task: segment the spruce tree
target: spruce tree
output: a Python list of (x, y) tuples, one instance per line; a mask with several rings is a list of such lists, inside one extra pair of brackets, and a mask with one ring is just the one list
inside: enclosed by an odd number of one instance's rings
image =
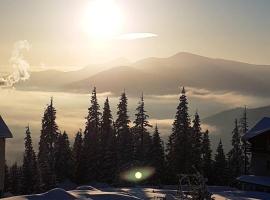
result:
[(202, 170), (203, 176), (207, 178), (208, 180), (208, 184), (211, 184), (213, 180), (212, 179), (213, 175), (212, 177), (213, 170), (212, 165), (212, 153), (208, 130), (204, 132), (202, 138), (202, 147), (201, 151), (202, 155)]
[(63, 181), (67, 179), (71, 179), (72, 178), (71, 174), (72, 166), (72, 161), (71, 150), (69, 141), (67, 133), (64, 131), (62, 135), (61, 132), (58, 136), (55, 146), (55, 173), (57, 181), (59, 182)]
[(9, 172), (10, 178), (10, 191), (13, 195), (17, 195), (21, 194), (22, 188), (21, 189), (22, 185), (21, 183), (22, 175), (20, 167), (19, 168), (16, 162), (10, 167), (10, 174)]
[(185, 94), (185, 88), (183, 87), (179, 101), (180, 101), (177, 110), (174, 122), (173, 123), (172, 132), (169, 137), (169, 141), (167, 147), (167, 156), (168, 166), (170, 181), (172, 183), (177, 183), (177, 174), (195, 172), (192, 168), (192, 163), (191, 159), (192, 151), (192, 146), (191, 142), (192, 142), (190, 122), (190, 118), (188, 112), (188, 103), (187, 98)]
[(116, 171), (117, 163), (117, 158), (116, 139), (115, 132), (113, 128), (113, 121), (109, 103), (109, 101), (108, 96), (105, 101), (103, 111), (101, 123), (101, 129), (100, 152), (101, 156), (100, 160), (101, 160), (100, 168), (99, 173), (100, 171), (100, 180), (104, 182), (111, 183), (115, 180)]
[(118, 151), (117, 149), (118, 155), (118, 164), (119, 170), (124, 170), (121, 168), (125, 168), (128, 165), (133, 161), (133, 138), (129, 125), (130, 122), (127, 108), (128, 100), (125, 92), (124, 91), (121, 95), (119, 103), (117, 107), (118, 108), (117, 113), (117, 118), (115, 124), (117, 139), (117, 143)]
[(84, 168), (83, 171), (85, 175), (83, 182), (96, 181), (99, 175), (97, 173), (99, 170), (99, 164), (100, 153), (99, 149), (100, 121), (100, 107), (98, 103), (96, 90), (95, 86), (92, 92), (91, 103), (91, 104), (89, 108), (88, 109), (88, 115), (86, 118), (86, 125), (84, 133), (83, 148), (83, 164), (82, 164)]
[(220, 141), (217, 148), (215, 156), (214, 165), (214, 171), (213, 169), (214, 177), (214, 184), (217, 185), (225, 185), (229, 182), (228, 181), (229, 176), (228, 178), (227, 162), (226, 157), (224, 153), (222, 142), (220, 139)]
[(42, 190), (46, 191), (54, 187), (56, 183), (55, 174), (55, 143), (57, 139), (58, 133), (59, 135), (58, 127), (56, 123), (56, 110), (53, 105), (53, 100), (51, 97), (51, 101), (50, 103), (45, 110), (44, 115), (42, 119), (42, 127), (40, 139), (39, 146), (38, 160), (40, 169), (42, 185)]
[(23, 194), (32, 194), (38, 192), (39, 192), (40, 186), (40, 180), (38, 166), (37, 162), (36, 155), (33, 148), (31, 134), (29, 126), (27, 127), (26, 127), (25, 145), (25, 149), (24, 153), (22, 169), (22, 190)]
[(148, 120), (149, 116), (145, 113), (147, 113), (145, 109), (144, 100), (143, 95), (142, 95), (137, 108), (136, 109), (137, 113), (135, 115), (134, 125), (133, 129), (135, 140), (135, 151), (134, 155), (136, 160), (143, 164), (147, 164), (151, 163), (151, 146), (152, 140), (147, 128), (152, 127), (149, 122)]
[(153, 183), (156, 185), (160, 185), (164, 179), (165, 161), (164, 151), (164, 147), (161, 137), (160, 139), (160, 134), (157, 126), (156, 124), (155, 129), (153, 134), (152, 149), (152, 166), (154, 167), (155, 171), (155, 173), (152, 179)]
[(192, 135), (192, 143), (191, 141), (192, 149), (191, 156), (192, 164), (196, 169), (200, 171), (201, 169), (201, 148), (202, 138), (201, 125), (200, 118), (198, 112), (196, 112), (193, 120)]
[[(249, 148), (250, 150), (250, 145), (247, 140), (243, 140), (242, 143), (242, 151), (244, 160), (243, 161), (243, 170), (244, 174), (248, 174), (249, 172), (250, 159), (250, 155)], [(248, 132), (248, 124), (247, 113), (247, 109), (245, 105), (244, 109), (243, 114), (240, 120), (240, 135), (243, 136)]]
[(72, 150), (72, 154), (73, 168), (73, 181), (78, 184), (79, 184), (82, 182), (83, 178), (85, 175), (83, 172), (82, 159), (83, 141), (82, 135), (82, 131), (80, 130), (79, 130), (76, 135)]
[(243, 167), (243, 156), (241, 142), (241, 137), (239, 132), (238, 123), (237, 119), (235, 119), (235, 126), (232, 132), (232, 141), (231, 139), (232, 144), (232, 148), (228, 153), (228, 163), (232, 180), (231, 180), (233, 185), (234, 184), (236, 180), (235, 179), (239, 176), (241, 175)]

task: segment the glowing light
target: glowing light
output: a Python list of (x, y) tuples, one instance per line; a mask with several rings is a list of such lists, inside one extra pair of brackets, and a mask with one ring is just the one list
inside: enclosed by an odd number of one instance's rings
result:
[(109, 39), (114, 37), (120, 33), (123, 23), (123, 16), (119, 8), (116, 3), (112, 0), (95, 0), (90, 2), (90, 4), (86, 7), (85, 12), (83, 18), (82, 27), (85, 32), (90, 36), (96, 39)]
[(152, 167), (133, 167), (125, 171), (120, 174), (121, 179), (125, 180), (126, 181), (133, 182), (137, 182), (145, 180), (149, 178), (155, 173), (155, 169)]
[(142, 177), (142, 173), (140, 172), (136, 172), (135, 175), (136, 180), (137, 179), (141, 179)]

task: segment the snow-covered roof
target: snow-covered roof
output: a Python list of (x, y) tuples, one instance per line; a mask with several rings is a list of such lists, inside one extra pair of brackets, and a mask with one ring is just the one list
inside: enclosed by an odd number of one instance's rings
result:
[(0, 138), (11, 138), (13, 137), (11, 132), (6, 124), (2, 118), (0, 114)]
[(270, 187), (270, 177), (262, 176), (246, 175), (244, 175), (237, 178), (237, 180), (241, 182), (250, 183), (254, 184), (259, 185)]
[(267, 131), (270, 131), (270, 119), (269, 117), (265, 117), (263, 118), (258, 122), (257, 123), (254, 127), (247, 132), (243, 137), (244, 140), (248, 140), (254, 137), (264, 133)]

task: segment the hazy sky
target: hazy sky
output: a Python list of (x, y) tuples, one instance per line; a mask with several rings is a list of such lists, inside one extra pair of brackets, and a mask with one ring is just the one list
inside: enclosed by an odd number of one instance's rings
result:
[(83, 31), (81, 26), (86, 8), (89, 4), (90, 0), (0, 0), (0, 65), (7, 66), (14, 42), (21, 40), (28, 40), (32, 47), (26, 55), (30, 65), (57, 66), (71, 66), (80, 67), (88, 64), (105, 62), (120, 57), (124, 57), (132, 61), (151, 56), (166, 57), (181, 51), (185, 51), (212, 57), (220, 57), (253, 63), (270, 64), (270, 0), (264, 0), (149, 0), (114, 0), (121, 13), (124, 21), (119, 34), (136, 33), (152, 33), (158, 36), (133, 40), (110, 39), (100, 42), (96, 41)]

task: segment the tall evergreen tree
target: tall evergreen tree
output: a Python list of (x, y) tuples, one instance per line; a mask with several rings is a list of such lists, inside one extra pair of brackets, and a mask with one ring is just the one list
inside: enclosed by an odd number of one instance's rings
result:
[(117, 156), (116, 141), (116, 137), (115, 132), (113, 128), (113, 123), (112, 116), (110, 108), (108, 96), (105, 101), (103, 111), (101, 125), (101, 134), (100, 149), (101, 159), (100, 157), (101, 162), (100, 169), (100, 180), (108, 183), (112, 183), (115, 179), (116, 172), (117, 168)]
[(72, 154), (73, 168), (73, 178), (74, 182), (78, 184), (82, 182), (83, 178), (85, 175), (83, 172), (82, 159), (83, 141), (82, 135), (82, 131), (80, 130), (79, 130), (76, 135), (72, 150)]
[(231, 139), (232, 145), (232, 149), (229, 151), (228, 156), (228, 161), (230, 172), (231, 177), (232, 179), (232, 183), (234, 183), (236, 178), (241, 175), (243, 167), (243, 156), (241, 144), (241, 137), (239, 131), (238, 122), (236, 118), (235, 120), (235, 126), (232, 132), (232, 141)]
[(100, 155), (99, 146), (100, 140), (99, 142), (100, 128), (100, 107), (98, 103), (96, 89), (95, 86), (92, 92), (91, 103), (91, 104), (89, 108), (88, 109), (88, 115), (86, 118), (86, 125), (84, 133), (83, 148), (83, 162), (85, 178), (84, 182), (94, 181), (97, 180), (98, 176), (100, 176), (96, 173), (99, 171), (99, 157)]
[(37, 162), (36, 155), (33, 148), (31, 134), (29, 126), (27, 127), (26, 128), (26, 135), (24, 141), (25, 139), (25, 149), (23, 161), (22, 172), (22, 190), (23, 194), (32, 194), (36, 192), (39, 192), (40, 186), (40, 179), (38, 166)]
[[(244, 171), (243, 169), (244, 174), (248, 174), (250, 162), (250, 155), (249, 148), (250, 150), (250, 145), (246, 140), (242, 141), (242, 151), (244, 159), (244, 164), (243, 162)], [(239, 135), (244, 136), (248, 131), (248, 124), (247, 113), (247, 109), (245, 105), (244, 109), (243, 114), (240, 120), (240, 130), (241, 134)]]
[(45, 191), (54, 187), (56, 182), (55, 177), (55, 143), (57, 139), (58, 133), (59, 135), (58, 127), (56, 123), (56, 110), (53, 105), (53, 100), (51, 97), (51, 101), (50, 103), (45, 110), (44, 115), (42, 119), (42, 127), (40, 139), (39, 146), (38, 160), (41, 174), (42, 188)]
[(118, 165), (120, 171), (123, 167), (124, 169), (128, 164), (132, 162), (133, 158), (133, 139), (132, 134), (130, 130), (129, 124), (130, 122), (127, 108), (128, 100), (125, 92), (123, 92), (120, 97), (120, 101), (117, 107), (118, 108), (117, 113), (117, 118), (115, 124), (117, 138), (118, 156)]
[(182, 173), (187, 173), (193, 171), (192, 167), (191, 156), (192, 142), (190, 122), (190, 118), (188, 112), (188, 103), (187, 98), (185, 94), (185, 88), (183, 87), (180, 98), (180, 100), (173, 125), (172, 132), (169, 137), (169, 141), (167, 147), (167, 155), (168, 167), (170, 171), (169, 175), (172, 183), (176, 183), (178, 181), (176, 175)]
[(214, 171), (213, 169), (214, 174), (214, 178), (215, 182), (213, 182), (217, 185), (225, 185), (229, 182), (228, 181), (229, 176), (228, 178), (227, 162), (226, 157), (224, 153), (222, 142), (220, 139), (220, 142), (219, 142), (215, 156), (214, 165)]
[(55, 146), (55, 174), (58, 182), (60, 182), (66, 179), (70, 179), (72, 178), (71, 174), (72, 166), (72, 160), (70, 144), (67, 133), (64, 131), (62, 135), (61, 132), (58, 136)]
[(212, 165), (212, 153), (208, 129), (207, 131), (203, 133), (202, 140), (202, 147), (201, 151), (202, 155), (202, 172), (205, 178), (206, 177), (208, 180), (208, 184), (211, 184), (213, 182), (212, 177), (213, 170)]
[(145, 113), (147, 113), (145, 109), (144, 100), (143, 95), (142, 95), (139, 103), (137, 108), (136, 109), (137, 113), (135, 115), (134, 125), (133, 129), (135, 138), (135, 159), (139, 161), (143, 164), (149, 164), (151, 159), (151, 146), (152, 140), (147, 128), (152, 127), (149, 122), (148, 120), (149, 116)]
[(193, 120), (192, 135), (192, 139), (191, 143), (192, 147), (191, 157), (190, 159), (192, 160), (192, 164), (197, 170), (201, 170), (201, 156), (202, 150), (201, 152), (202, 138), (201, 125), (200, 118), (198, 112), (196, 112)]
[(158, 185), (161, 184), (164, 179), (165, 161), (164, 151), (164, 147), (161, 137), (160, 139), (160, 134), (157, 125), (156, 125), (153, 136), (152, 147), (152, 165), (155, 169), (155, 173), (152, 179), (154, 184)]

